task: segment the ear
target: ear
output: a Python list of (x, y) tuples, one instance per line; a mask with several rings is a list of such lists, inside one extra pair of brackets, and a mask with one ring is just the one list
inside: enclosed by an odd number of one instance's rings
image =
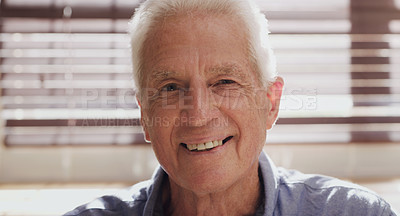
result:
[(140, 120), (142, 127), (145, 138), (146, 143), (147, 142), (151, 142), (147, 127), (144, 115), (144, 111), (142, 107), (141, 103), (137, 95), (136, 97), (136, 101), (140, 110)]
[(268, 111), (267, 130), (271, 129), (275, 123), (277, 119), (279, 111), (280, 102), (283, 90), (284, 82), (282, 78), (281, 77), (277, 77), (275, 81), (271, 84), (269, 86), (267, 95), (270, 105), (268, 109)]

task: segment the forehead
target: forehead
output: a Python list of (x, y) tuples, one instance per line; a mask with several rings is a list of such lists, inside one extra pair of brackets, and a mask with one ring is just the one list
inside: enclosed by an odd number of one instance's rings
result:
[(149, 35), (144, 44), (143, 54), (144, 76), (148, 80), (179, 75), (184, 71), (192, 71), (194, 66), (200, 72), (205, 72), (210, 74), (221, 73), (236, 73), (245, 70), (249, 67), (249, 62), (248, 42), (246, 33), (240, 20), (224, 15), (212, 15), (192, 14), (191, 16), (183, 15), (169, 17), (164, 19), (151, 30)]

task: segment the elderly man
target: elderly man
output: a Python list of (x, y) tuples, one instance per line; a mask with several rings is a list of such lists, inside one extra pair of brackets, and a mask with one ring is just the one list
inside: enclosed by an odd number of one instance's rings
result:
[(274, 58), (268, 43), (267, 20), (251, 2), (242, 0), (148, 0), (142, 4), (133, 17), (130, 27), (133, 67), (139, 105), (141, 109), (141, 120), (146, 140), (150, 142), (160, 164), (152, 179), (134, 186), (132, 200), (124, 200), (111, 196), (106, 196), (96, 200), (96, 209), (90, 204), (79, 207), (65, 215), (277, 215), (395, 215), (388, 203), (366, 189), (331, 178), (304, 174), (275, 167), (262, 150), (266, 140), (267, 130), (271, 129), (277, 118), (283, 85), (283, 79), (276, 76)]

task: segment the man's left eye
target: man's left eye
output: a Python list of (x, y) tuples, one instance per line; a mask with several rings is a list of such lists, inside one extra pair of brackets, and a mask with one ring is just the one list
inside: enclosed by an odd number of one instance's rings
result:
[(224, 80), (220, 80), (215, 84), (224, 84), (222, 85), (227, 84), (232, 84), (237, 83), (235, 81), (227, 79), (222, 79)]

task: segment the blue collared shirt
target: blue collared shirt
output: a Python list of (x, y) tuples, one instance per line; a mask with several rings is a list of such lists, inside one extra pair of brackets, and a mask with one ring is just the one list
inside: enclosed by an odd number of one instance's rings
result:
[[(259, 158), (259, 168), (264, 188), (264, 205), (258, 208), (256, 215), (271, 216), (337, 216), (341, 215), (346, 216), (396, 216), (395, 212), (391, 208), (389, 204), (373, 192), (363, 187), (326, 176), (316, 175), (308, 175), (292, 170), (287, 170), (283, 168), (277, 168), (266, 154), (262, 152)], [(133, 196), (131, 200), (122, 200), (115, 196), (105, 196), (93, 201), (97, 203), (96, 208), (91, 208), (92, 204), (87, 204), (79, 207), (72, 211), (64, 214), (68, 216), (102, 216), (121, 215), (144, 216), (163, 215), (162, 209), (161, 196), (163, 181), (168, 176), (162, 168), (158, 168), (150, 180), (135, 185), (131, 188)]]

